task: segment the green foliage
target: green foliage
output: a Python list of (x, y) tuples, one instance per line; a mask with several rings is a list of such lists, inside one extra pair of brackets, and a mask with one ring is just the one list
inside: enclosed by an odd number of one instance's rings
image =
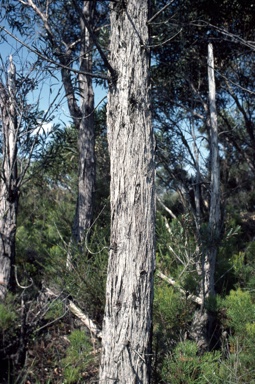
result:
[(220, 352), (211, 352), (206, 353), (201, 356), (198, 353), (198, 347), (194, 342), (187, 340), (187, 341), (179, 343), (174, 350), (173, 353), (166, 356), (163, 362), (162, 369), (162, 378), (165, 382), (173, 384), (208, 384), (206, 383), (214, 384), (218, 384), (222, 382), (219, 377), (220, 363)]
[(14, 297), (10, 295), (8, 295), (5, 300), (5, 303), (0, 303), (0, 330), (3, 334), (4, 333), (12, 328), (17, 318), (17, 313), (15, 312), (14, 305)]
[(56, 300), (51, 303), (50, 304), (48, 309), (44, 317), (47, 320), (55, 320), (60, 317), (63, 316), (64, 312), (64, 306), (62, 301), (60, 300)]
[[(183, 270), (189, 270), (191, 273), (188, 279), (191, 283), (191, 275), (195, 278), (195, 274), (192, 273), (196, 257), (195, 241), (194, 237), (192, 221), (189, 214), (183, 215), (176, 219), (167, 220), (159, 211), (157, 217), (157, 223), (156, 227), (157, 233), (157, 265), (160, 270), (165, 273), (170, 272), (172, 277), (179, 279), (182, 274)], [(185, 276), (182, 277), (182, 285), (185, 284)]]
[(231, 290), (229, 295), (225, 298), (224, 303), (226, 310), (228, 320), (228, 324), (231, 328), (235, 334), (242, 335), (246, 332), (246, 324), (251, 323), (255, 321), (255, 305), (253, 302), (251, 295), (248, 291), (243, 291), (240, 289), (235, 290), (237, 291)]
[(255, 244), (254, 240), (248, 243), (248, 244), (242, 255), (242, 261), (243, 262), (238, 265), (239, 268), (237, 270), (239, 278), (240, 284), (243, 287), (247, 287), (247, 289), (251, 290), (251, 291), (255, 289), (255, 275), (254, 260)]
[(62, 361), (64, 380), (64, 384), (77, 384), (83, 382), (83, 378), (85, 374), (86, 370), (93, 361), (92, 348), (87, 335), (82, 331), (78, 330), (74, 330), (69, 337), (70, 344), (67, 350), (66, 357)]
[(224, 324), (225, 328), (229, 329), (228, 352), (229, 350), (228, 360), (224, 362), (227, 370), (223, 372), (227, 379), (235, 377), (237, 381), (237, 377), (242, 382), (253, 382), (255, 370), (254, 362), (255, 346), (255, 305), (253, 297), (249, 291), (244, 291), (239, 288), (235, 291), (231, 290), (229, 294), (222, 302), (222, 311), (225, 312), (225, 319)]
[(154, 312), (156, 317), (162, 319), (161, 327), (162, 325), (165, 331), (166, 330), (172, 329), (178, 326), (185, 324), (185, 322), (189, 320), (186, 316), (187, 315), (186, 310), (187, 307), (185, 302), (178, 292), (172, 287), (163, 282), (158, 281), (155, 285), (154, 298)]
[[(104, 238), (100, 238), (100, 232), (98, 231), (97, 236), (92, 237), (97, 241), (96, 246), (93, 242), (93, 248), (91, 242), (87, 245), (95, 251), (95, 248), (99, 253), (94, 255), (90, 255), (86, 253), (80, 253), (78, 249), (73, 253), (75, 262), (72, 271), (68, 271), (58, 277), (58, 284), (63, 290), (68, 292), (79, 304), (81, 308), (85, 307), (86, 313), (100, 324), (102, 320), (104, 310), (105, 296), (106, 277), (108, 258), (108, 248)], [(54, 277), (56, 272), (53, 271), (52, 279)]]
[(153, 315), (153, 347), (155, 355), (154, 370), (155, 382), (158, 382), (161, 375), (162, 362), (165, 356), (179, 340), (183, 338), (188, 326), (189, 321), (191, 320), (192, 312), (192, 305), (186, 301), (186, 299), (180, 295), (178, 291), (163, 281), (156, 277), (155, 283)]

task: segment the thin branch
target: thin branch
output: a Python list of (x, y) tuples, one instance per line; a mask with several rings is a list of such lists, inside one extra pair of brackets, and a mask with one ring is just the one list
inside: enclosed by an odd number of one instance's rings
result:
[(0, 26), (0, 31), (4, 31), (6, 33), (16, 41), (33, 53), (37, 55), (39, 57), (47, 62), (52, 64), (56, 66), (57, 67), (65, 69), (70, 71), (74, 73), (85, 75), (89, 76), (93, 78), (98, 78), (110, 81), (113, 79), (107, 75), (105, 75), (101, 73), (96, 73), (94, 74), (90, 72), (82, 71), (75, 69), (57, 62), (45, 56), (35, 49), (34, 49), (27, 44), (2, 26)]
[(173, 279), (168, 277), (161, 272), (159, 271), (156, 272), (157, 276), (169, 284), (173, 286), (178, 289), (179, 292), (185, 296), (186, 296), (186, 299), (192, 301), (197, 304), (202, 305), (202, 299), (199, 297), (189, 293), (180, 287), (178, 286), (177, 282)]
[(176, 215), (163, 203), (161, 199), (157, 196), (158, 197), (156, 197), (161, 206), (169, 213), (172, 218), (177, 219)]
[[(75, 305), (73, 301), (69, 300), (67, 305), (70, 311), (81, 320), (90, 331), (92, 334), (98, 338), (102, 338), (102, 333), (101, 331), (93, 321), (76, 305)], [(58, 299), (60, 295), (61, 294), (55, 293), (50, 289), (49, 288), (45, 288), (45, 292), (48, 296), (52, 296)], [(50, 323), (46, 324), (49, 325), (49, 324)]]
[(33, 279), (31, 278), (29, 279), (31, 283), (29, 283), (31, 284), (27, 286), (23, 286), (19, 283), (17, 275), (17, 267), (18, 266), (14, 265), (14, 273), (17, 286), (22, 289), (26, 289), (30, 288), (33, 284)]
[(89, 23), (84, 15), (84, 14), (77, 5), (76, 1), (72, 0), (72, 2), (75, 8), (80, 15), (83, 21), (85, 26), (88, 31), (90, 36), (98, 51), (104, 63), (104, 64), (109, 71), (111, 75), (111, 79), (112, 81), (114, 80), (116, 76), (116, 72), (115, 71), (110, 64), (107, 57), (103, 51), (99, 43), (98, 42), (96, 37)]
[(105, 204), (103, 207), (96, 218), (88, 229), (86, 233), (85, 240), (85, 247), (89, 254), (90, 253), (92, 255), (96, 255), (101, 253), (104, 249), (108, 249), (109, 251), (109, 246), (105, 246), (100, 249), (99, 251), (95, 252), (93, 252), (89, 249), (88, 244), (88, 236), (92, 228), (95, 224), (104, 210), (106, 206)]
[(223, 28), (218, 27), (210, 23), (203, 20), (197, 20), (191, 23), (192, 25), (202, 27), (200, 26), (208, 27), (208, 26), (216, 30), (222, 34), (226, 36), (231, 38), (233, 42), (239, 43), (249, 48), (254, 51), (255, 51), (255, 44), (252, 42), (245, 40), (239, 36), (230, 32)]
[(153, 23), (151, 22), (154, 21), (164, 10), (174, 2), (174, 0), (172, 0), (168, 3), (162, 8), (153, 16), (147, 21), (147, 24)]
[(182, 32), (183, 28), (181, 28), (177, 33), (164, 41), (158, 44), (155, 44), (147, 46), (149, 48), (153, 48), (165, 45), (167, 43), (170, 41), (171, 41)]
[(71, 312), (81, 320), (90, 331), (93, 335), (100, 339), (101, 339), (102, 335), (102, 333), (101, 331), (91, 319), (89, 319), (89, 317), (83, 313), (81, 309), (75, 305), (72, 301), (70, 301), (68, 306)]
[(38, 332), (43, 329), (53, 324), (61, 319), (67, 314), (67, 309), (62, 315), (55, 319), (47, 323), (34, 331), (34, 332)]

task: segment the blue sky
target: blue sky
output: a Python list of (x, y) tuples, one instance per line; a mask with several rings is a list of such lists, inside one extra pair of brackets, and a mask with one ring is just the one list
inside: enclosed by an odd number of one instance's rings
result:
[[(32, 79), (36, 74), (38, 82), (38, 88), (34, 91), (29, 93), (28, 98), (28, 102), (32, 104), (35, 103), (39, 103), (40, 109), (45, 112), (49, 111), (49, 115), (54, 116), (53, 123), (60, 124), (69, 124), (71, 120), (69, 113), (61, 80), (59, 71), (54, 71), (54, 77), (47, 75), (46, 77), (43, 72), (33, 71), (33, 65), (36, 60), (36, 55), (23, 46), (13, 38), (2, 31), (1, 34), (4, 34), (4, 39), (0, 35), (0, 54), (2, 61), (2, 65), (7, 66), (9, 56), (13, 55), (13, 61), (17, 69), (17, 73), (23, 73), (23, 75), (30, 75)], [(95, 105), (96, 107), (106, 95), (107, 91), (99, 86), (94, 86), (95, 98)], [(51, 129), (52, 123), (44, 124), (44, 129)], [(99, 108), (107, 101), (105, 100), (100, 104)], [(48, 109), (51, 104), (52, 106), (52, 112)], [(17, 37), (22, 40), (21, 36)]]

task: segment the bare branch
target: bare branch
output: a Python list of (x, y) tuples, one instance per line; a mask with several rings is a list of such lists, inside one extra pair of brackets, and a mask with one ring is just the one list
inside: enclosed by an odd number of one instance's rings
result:
[(26, 289), (30, 288), (33, 284), (33, 282), (32, 278), (29, 279), (31, 283), (27, 286), (24, 286), (19, 283), (17, 275), (17, 267), (18, 266), (14, 265), (14, 271), (16, 283), (18, 287), (22, 289)]
[(100, 339), (102, 336), (101, 330), (97, 327), (95, 323), (90, 319), (89, 318), (85, 313), (71, 301), (70, 301), (68, 306), (71, 312), (81, 320), (90, 331), (93, 335)]
[(186, 296), (186, 299), (192, 301), (197, 304), (202, 305), (202, 299), (199, 297), (189, 293), (180, 287), (178, 286), (177, 282), (173, 279), (168, 277), (161, 272), (159, 271), (157, 271), (157, 276), (161, 278), (161, 279), (165, 281), (169, 284), (173, 286), (178, 289), (179, 292), (185, 296)]
[[(68, 305), (69, 310), (82, 321), (92, 334), (98, 338), (101, 338), (101, 331), (93, 321), (76, 305), (75, 305), (73, 301), (69, 300)], [(53, 292), (49, 287), (45, 288), (45, 293), (49, 296), (54, 297), (58, 299), (61, 295), (58, 293)]]
[(172, 0), (163, 7), (153, 16), (147, 21), (147, 24), (153, 23), (151, 22), (154, 21), (164, 10), (174, 2), (174, 0)]
[(163, 203), (161, 199), (157, 196), (158, 197), (156, 197), (158, 201), (165, 210), (169, 213), (172, 218), (177, 219), (177, 218), (173, 212)]

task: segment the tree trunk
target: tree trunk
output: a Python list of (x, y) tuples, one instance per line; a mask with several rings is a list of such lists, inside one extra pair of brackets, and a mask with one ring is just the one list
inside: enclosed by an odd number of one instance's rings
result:
[[(94, 98), (92, 82), (90, 74), (92, 73), (92, 56), (93, 40), (86, 26), (92, 28), (94, 16), (95, 1), (78, 1), (74, 0), (71, 2), (80, 19), (80, 39), (70, 44), (70, 40), (65, 34), (65, 29), (59, 28), (62, 32), (62, 36), (56, 35), (56, 26), (51, 24), (52, 20), (49, 14), (54, 11), (50, 9), (53, 3), (50, 1), (46, 8), (42, 5), (37, 5), (38, 2), (31, 0), (24, 2), (20, 0), (21, 3), (29, 7), (40, 18), (47, 33), (47, 37), (45, 41), (51, 48), (53, 57), (57, 58), (62, 67), (61, 74), (70, 114), (78, 134), (78, 141), (77, 143), (79, 155), (78, 178), (78, 194), (75, 215), (72, 230), (72, 239), (82, 250), (85, 237), (91, 225), (93, 216), (93, 197), (95, 185), (95, 155), (94, 108)], [(80, 48), (79, 57), (79, 70), (85, 74), (79, 74), (79, 84), (75, 83), (75, 79), (72, 77), (73, 59), (74, 61), (73, 49), (79, 43)], [(71, 267), (71, 254), (69, 253), (67, 260), (67, 267)], [(78, 97), (81, 101), (81, 106), (77, 101)], [(78, 29), (77, 25), (72, 27)]]
[(0, 84), (0, 103), (2, 130), (2, 165), (0, 187), (0, 237), (0, 300), (4, 299), (8, 290), (13, 287), (14, 283), (13, 275), (13, 270), (15, 259), (15, 241), (17, 217), (18, 200), (17, 175), (17, 128), (16, 105), (15, 67), (10, 56), (10, 66), (8, 72), (8, 86), (7, 88)]
[[(79, 78), (80, 94), (82, 95), (81, 102), (81, 118), (79, 124), (79, 135), (78, 139), (79, 161), (78, 188), (78, 193), (76, 211), (73, 226), (73, 237), (76, 243), (83, 246), (86, 234), (92, 224), (93, 212), (93, 199), (95, 184), (95, 142), (94, 119), (94, 95), (92, 81), (92, 77), (80, 74)], [(81, 37), (80, 71), (92, 73), (92, 40), (88, 31), (85, 25), (84, 18), (89, 23), (91, 23), (94, 4), (90, 1), (84, 1), (83, 14), (81, 18)]]
[(100, 383), (150, 383), (150, 365), (153, 291), (154, 257), (155, 250), (154, 241), (155, 208), (153, 140), (148, 90), (148, 77), (149, 59), (146, 45), (148, 41), (147, 15), (148, 11), (147, 0), (123, 2), (111, 3), (111, 29), (110, 58), (112, 66), (116, 73), (116, 77), (110, 86), (107, 117), (109, 146), (111, 166), (111, 238), (106, 291), (106, 302), (102, 336), (102, 354), (100, 372)]
[(216, 106), (216, 92), (214, 72), (214, 63), (213, 48), (212, 44), (208, 44), (208, 75), (209, 97), (210, 123), (210, 152), (211, 174), (211, 184), (210, 207), (208, 229), (208, 235), (207, 250), (204, 262), (204, 280), (203, 285), (204, 293), (204, 297), (214, 296), (215, 292), (214, 282), (216, 258), (218, 250), (220, 237), (221, 216), (220, 211), (221, 202), (220, 195), (220, 167), (219, 158), (218, 135), (218, 130)]
[(219, 246), (221, 230), (221, 221), (220, 206), (221, 202), (220, 195), (220, 169), (219, 158), (218, 135), (218, 130), (216, 106), (216, 92), (214, 72), (214, 64), (213, 47), (211, 43), (208, 46), (208, 76), (209, 98), (209, 111), (210, 117), (209, 121), (210, 143), (210, 171), (211, 175), (210, 204), (207, 237), (202, 240), (202, 280), (200, 296), (202, 299), (202, 304), (201, 308), (194, 316), (192, 328), (192, 335), (196, 340), (201, 351), (210, 349), (213, 342), (213, 315), (205, 306), (206, 300), (215, 296), (215, 265)]

